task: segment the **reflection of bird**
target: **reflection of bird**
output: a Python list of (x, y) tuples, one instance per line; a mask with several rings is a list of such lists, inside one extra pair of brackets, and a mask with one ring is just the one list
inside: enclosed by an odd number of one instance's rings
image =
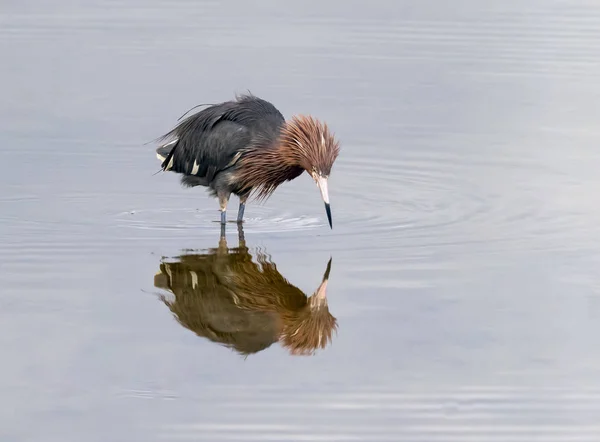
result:
[(162, 170), (183, 174), (182, 183), (188, 187), (207, 186), (219, 200), (222, 225), (226, 220), (226, 207), (231, 194), (239, 195), (240, 201), (237, 221), (242, 222), (246, 200), (253, 192), (258, 199), (266, 199), (278, 186), (299, 176), (303, 171), (307, 171), (315, 181), (321, 192), (330, 225), (332, 228), (327, 182), (333, 164), (339, 153), (339, 145), (326, 125), (309, 116), (296, 116), (287, 121), (271, 103), (251, 95), (243, 95), (234, 100), (212, 105), (185, 119), (171, 131), (159, 139), (167, 142), (157, 148), (157, 156), (162, 162)]
[(264, 253), (257, 253), (257, 262), (253, 261), (243, 238), (243, 231), (240, 224), (240, 247), (227, 249), (226, 239), (222, 237), (218, 248), (209, 250), (206, 254), (190, 254), (179, 256), (175, 262), (162, 261), (160, 271), (155, 277), (155, 286), (172, 292), (175, 298), (162, 297), (163, 302), (168, 306), (180, 324), (201, 336), (234, 349), (245, 355), (261, 351), (278, 341), (293, 354), (312, 354), (319, 348), (324, 349), (332, 339), (332, 334), (337, 328), (337, 320), (329, 312), (326, 295), (326, 291), (331, 265), (331, 258), (321, 284), (312, 296), (308, 297), (299, 289), (288, 282)]

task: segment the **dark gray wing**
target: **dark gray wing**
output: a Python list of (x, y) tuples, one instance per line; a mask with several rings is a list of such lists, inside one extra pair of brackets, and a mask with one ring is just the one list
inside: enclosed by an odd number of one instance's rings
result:
[(213, 180), (216, 174), (234, 165), (244, 149), (252, 144), (253, 140), (258, 139), (266, 143), (275, 139), (284, 120), (283, 116), (272, 104), (253, 96), (242, 96), (233, 101), (226, 102), (208, 107), (184, 120), (163, 138), (170, 138), (173, 146), (162, 165), (163, 169), (193, 176), (207, 183)]

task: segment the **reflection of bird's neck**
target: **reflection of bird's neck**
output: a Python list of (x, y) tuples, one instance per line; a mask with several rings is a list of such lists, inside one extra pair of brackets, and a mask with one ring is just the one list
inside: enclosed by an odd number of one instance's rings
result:
[(309, 308), (313, 309), (317, 309), (328, 306), (326, 293), (327, 289), (328, 280), (329, 279), (325, 278), (315, 292), (308, 299), (308, 304)]

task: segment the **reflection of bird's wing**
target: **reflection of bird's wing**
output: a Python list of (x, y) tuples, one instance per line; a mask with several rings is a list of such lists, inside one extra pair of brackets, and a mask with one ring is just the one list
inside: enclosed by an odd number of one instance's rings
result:
[(170, 170), (194, 177), (186, 181), (189, 185), (206, 184), (213, 180), (216, 174), (234, 165), (239, 158), (243, 149), (249, 146), (257, 138), (268, 141), (275, 139), (284, 120), (281, 114), (272, 104), (252, 96), (243, 96), (234, 101), (230, 101), (208, 107), (184, 120), (163, 138), (171, 140), (156, 150), (160, 158), (164, 158), (162, 166), (164, 170)]
[(162, 301), (171, 311), (180, 324), (200, 336), (235, 349), (242, 354), (254, 353), (268, 347), (278, 339), (278, 329), (275, 317), (267, 312), (249, 312), (239, 307), (235, 294), (220, 282), (220, 278), (212, 272), (212, 255), (186, 255), (184, 261), (172, 263), (162, 262), (160, 268), (160, 273), (155, 276), (155, 285), (171, 292), (173, 297), (161, 296)]
[(267, 311), (276, 312), (280, 314), (286, 311), (293, 311), (303, 308), (307, 302), (307, 296), (297, 287), (293, 285), (279, 273), (275, 265), (259, 254), (258, 259), (260, 265), (253, 262), (231, 262), (230, 266), (219, 269), (219, 276), (237, 295), (239, 306), (246, 309), (256, 311)]

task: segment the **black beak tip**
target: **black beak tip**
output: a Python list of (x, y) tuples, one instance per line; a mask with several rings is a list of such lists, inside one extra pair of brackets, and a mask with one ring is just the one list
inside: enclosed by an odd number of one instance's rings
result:
[(329, 203), (325, 203), (325, 207), (329, 224), (331, 229), (332, 229), (332, 219), (330, 205)]
[(327, 265), (326, 270), (323, 277), (323, 281), (325, 281), (329, 279), (332, 263), (332, 257), (330, 257), (330, 258)]

